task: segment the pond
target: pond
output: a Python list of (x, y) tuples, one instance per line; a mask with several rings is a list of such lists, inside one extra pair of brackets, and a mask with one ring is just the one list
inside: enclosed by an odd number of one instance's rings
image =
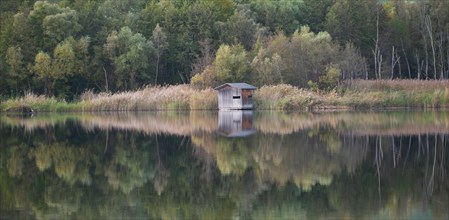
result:
[(449, 181), (448, 177), (449, 135), (449, 111), (412, 111), (309, 113), (263, 112), (201, 112), (165, 112), (66, 114), (39, 114), (32, 116), (0, 115), (0, 219), (175, 219), (281, 219), (352, 218), (449, 219)]

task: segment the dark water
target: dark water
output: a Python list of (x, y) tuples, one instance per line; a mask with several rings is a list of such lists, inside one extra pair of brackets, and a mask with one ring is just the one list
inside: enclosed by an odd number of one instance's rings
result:
[(448, 166), (449, 112), (319, 113), (240, 112), (232, 113), (202, 112), (190, 113), (165, 112), (161, 113), (119, 114), (42, 114), (29, 117), (0, 115), (0, 219), (245, 219), (369, 219), (449, 219), (449, 191)]

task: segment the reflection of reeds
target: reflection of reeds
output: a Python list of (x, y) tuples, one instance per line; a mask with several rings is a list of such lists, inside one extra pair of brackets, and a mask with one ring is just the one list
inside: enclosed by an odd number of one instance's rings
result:
[(127, 130), (141, 132), (149, 134), (161, 134), (161, 133), (177, 135), (188, 135), (205, 132), (214, 132), (217, 128), (217, 115), (212, 112), (199, 111), (190, 113), (186, 112), (145, 112), (138, 114), (130, 112), (94, 114), (95, 113), (87, 114), (41, 114), (37, 116), (28, 118), (3, 116), (1, 121), (14, 126), (23, 126), (26, 130), (31, 131), (35, 129), (40, 129), (54, 126), (59, 123), (64, 123), (68, 120), (74, 120), (79, 122), (81, 127), (89, 131), (96, 129), (107, 130), (112, 129)]
[(217, 129), (216, 121), (210, 120), (211, 118), (208, 114), (197, 113), (203, 116), (193, 116), (196, 114), (190, 114), (190, 118), (185, 114), (181, 114), (173, 113), (175, 114), (155, 112), (156, 113), (136, 114), (108, 114), (107, 117), (103, 116), (91, 117), (87, 119), (80, 118), (82, 127), (89, 130), (96, 128), (105, 129), (111, 129), (111, 128), (123, 130), (131, 130), (151, 134), (159, 134), (161, 133), (177, 135), (189, 135), (201, 132), (213, 132)]
[[(449, 133), (449, 113), (443, 112), (400, 112), (366, 113), (345, 112), (333, 113), (294, 113), (257, 111), (254, 115), (252, 126), (261, 133), (268, 134), (290, 134), (302, 130), (309, 130), (321, 127), (325, 127), (334, 129), (341, 134), (366, 135), (412, 135), (438, 133)], [(161, 133), (179, 135), (190, 135), (205, 132), (209, 133), (214, 132), (218, 129), (218, 113), (214, 111), (167, 112), (162, 110), (154, 112), (143, 112), (139, 113), (125, 112), (71, 114), (39, 114), (33, 117), (19, 117), (1, 116), (1, 122), (14, 126), (21, 126), (30, 131), (54, 126), (59, 123), (64, 123), (68, 120), (79, 121), (81, 126), (87, 130), (100, 129), (111, 129), (130, 130), (152, 134), (157, 134)]]
[(293, 133), (299, 130), (310, 129), (317, 127), (332, 127), (340, 133), (348, 133), (356, 135), (414, 135), (430, 133), (449, 133), (449, 113), (441, 112), (405, 112), (363, 113), (361, 112), (357, 113), (351, 112), (308, 114), (290, 114), (279, 112), (275, 113), (271, 112), (259, 112), (254, 120), (254, 127), (262, 133), (287, 134)]

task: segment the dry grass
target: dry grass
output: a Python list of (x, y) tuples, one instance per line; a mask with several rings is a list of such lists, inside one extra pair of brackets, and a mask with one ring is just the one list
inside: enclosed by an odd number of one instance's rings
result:
[(345, 82), (343, 86), (349, 89), (359, 91), (381, 91), (392, 90), (399, 91), (403, 90), (412, 91), (425, 91), (444, 90), (449, 87), (449, 80), (356, 80), (351, 83)]
[(190, 97), (189, 101), (190, 109), (193, 110), (212, 110), (217, 109), (218, 105), (218, 96), (217, 91), (211, 88), (207, 88), (207, 89), (197, 91), (191, 96)]
[(306, 110), (323, 103), (324, 99), (323, 97), (313, 92), (295, 87), (290, 85), (284, 84), (272, 86), (264, 86), (255, 91), (254, 98), (255, 104), (257, 109), (268, 109), (291, 110)]
[(54, 111), (63, 111), (71, 109), (74, 110), (81, 106), (74, 106), (62, 100), (58, 100), (52, 97), (51, 98), (41, 95), (39, 96), (31, 93), (27, 93), (24, 97), (6, 100), (0, 104), (0, 111), (6, 111), (12, 109), (16, 109), (28, 107), (36, 111), (47, 111), (52, 108)]
[[(328, 93), (318, 93), (284, 84), (272, 86), (264, 86), (255, 91), (254, 98), (256, 109), (285, 110), (298, 110), (349, 109), (368, 109), (391, 108), (449, 108), (449, 81), (388, 80), (358, 80), (351, 83), (344, 83), (335, 91)], [(131, 92), (123, 92), (115, 94), (103, 93), (95, 94), (89, 91), (80, 96), (79, 101), (74, 103), (69, 103), (51, 98), (30, 94), (18, 99), (11, 99), (1, 103), (0, 108), (3, 111), (20, 107), (31, 107), (37, 111), (133, 111), (156, 110), (215, 110), (218, 106), (217, 92), (211, 88), (199, 90), (189, 85), (174, 85), (171, 86), (146, 87), (140, 90)]]
[(339, 101), (341, 104), (351, 106), (355, 108), (377, 108), (394, 107), (417, 108), (444, 108), (448, 107), (449, 101), (449, 80), (439, 81), (407, 80), (358, 80), (351, 83), (347, 83), (341, 87), (344, 92)]
[(18, 107), (31, 107), (37, 111), (144, 111), (149, 110), (153, 111), (160, 110), (180, 110), (217, 109), (218, 105), (218, 100), (216, 91), (212, 89), (198, 90), (188, 85), (174, 85), (170, 86), (146, 87), (140, 90), (131, 92), (123, 92), (114, 94), (108, 93), (103, 93), (95, 94), (91, 91), (87, 91), (80, 96), (78, 102), (69, 103), (51, 98), (29, 94), (21, 98), (8, 100), (2, 103), (0, 107), (2, 111), (6, 111), (10, 109), (15, 109)]
[(189, 98), (196, 92), (189, 85), (178, 85), (176, 86), (154, 87), (147, 87), (141, 90), (130, 92), (123, 92), (114, 94), (106, 93), (101, 93), (96, 95), (89, 92), (86, 94), (81, 96), (81, 103), (85, 106), (85, 110), (92, 111), (127, 111), (150, 110), (189, 110)]

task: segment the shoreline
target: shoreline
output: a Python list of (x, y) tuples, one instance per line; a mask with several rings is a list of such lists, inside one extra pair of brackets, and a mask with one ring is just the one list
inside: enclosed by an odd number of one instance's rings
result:
[[(388, 80), (359, 80), (342, 84), (330, 92), (313, 91), (284, 84), (269, 86), (262, 86), (254, 92), (254, 110), (298, 111), (311, 112), (342, 111), (376, 111), (401, 109), (406, 110), (415, 109), (422, 110), (449, 109), (449, 81)], [(146, 87), (136, 91), (116, 93), (97, 93), (87, 92), (81, 95), (77, 101), (71, 102), (32, 94), (28, 94), (23, 97), (7, 100), (0, 103), (0, 113), (7, 113), (56, 112), (121, 112), (160, 111), (179, 111), (218, 110), (218, 101), (217, 92), (211, 88), (199, 90), (189, 85), (174, 85), (168, 86)]]

